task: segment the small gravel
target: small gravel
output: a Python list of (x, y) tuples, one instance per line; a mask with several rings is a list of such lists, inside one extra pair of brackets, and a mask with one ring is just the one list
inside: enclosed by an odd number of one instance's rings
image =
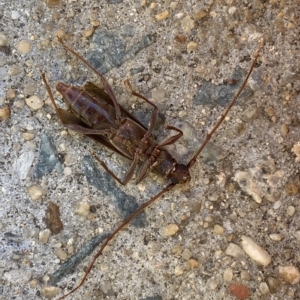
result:
[(25, 99), (25, 103), (33, 110), (37, 110), (43, 107), (44, 105), (44, 101), (41, 100), (38, 96), (34, 95), (30, 97)]
[(165, 226), (163, 230), (163, 235), (167, 237), (169, 236), (173, 236), (174, 235), (178, 232), (179, 228), (176, 224), (170, 224), (166, 226)]
[(267, 266), (271, 261), (271, 257), (266, 250), (265, 250), (261, 247), (249, 237), (245, 236), (242, 236), (242, 240), (241, 244), (243, 249), (250, 257), (252, 259), (258, 263), (264, 266)]
[(35, 200), (40, 200), (46, 193), (46, 191), (41, 187), (37, 185), (33, 185), (27, 188), (27, 190), (29, 195), (31, 199), (32, 200), (37, 201)]

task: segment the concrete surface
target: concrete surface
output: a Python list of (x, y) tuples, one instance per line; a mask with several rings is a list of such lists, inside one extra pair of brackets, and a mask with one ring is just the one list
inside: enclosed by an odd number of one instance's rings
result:
[[(56, 35), (62, 36), (66, 43), (85, 57), (90, 56), (93, 30), (104, 29), (118, 36), (128, 49), (138, 44), (148, 34), (156, 35), (156, 41), (123, 60), (120, 66), (112, 69), (106, 75), (122, 105), (146, 123), (150, 115), (149, 107), (140, 100), (132, 98), (124, 87), (123, 80), (128, 77), (138, 92), (154, 100), (166, 117), (166, 124), (182, 126), (186, 137), (169, 150), (185, 163), (222, 113), (224, 103), (202, 103), (197, 96), (205, 84), (234, 88), (233, 73), (239, 66), (245, 72), (249, 69), (252, 56), (259, 47), (259, 40), (264, 37), (265, 45), (248, 85), (253, 93), (233, 107), (228, 117), (214, 136), (204, 159), (197, 162), (191, 170), (192, 181), (166, 194), (147, 210), (144, 216), (144, 227), (130, 226), (121, 232), (96, 263), (84, 286), (68, 299), (234, 299), (229, 284), (240, 283), (250, 289), (249, 299), (300, 299), (298, 279), (300, 233), (299, 222), (299, 199), (300, 179), (299, 170), (300, 142), (299, 1), (236, 1), (232, 0), (182, 1), (95, 1), (88, 0), (34, 1), (0, 0), (0, 108), (9, 106), (11, 113), (8, 120), (0, 122), (0, 211), (1, 221), (0, 272), (1, 276), (0, 299), (36, 299), (55, 298), (71, 290), (82, 277), (91, 257), (85, 258), (71, 274), (64, 276), (55, 286), (62, 289), (49, 288), (51, 276), (67, 258), (78, 251), (96, 234), (110, 232), (122, 220), (113, 200), (117, 198), (117, 188), (141, 204), (159, 191), (165, 183), (163, 179), (153, 174), (137, 186), (133, 180), (125, 188), (116, 184), (106, 193), (104, 179), (102, 191), (90, 183), (82, 163), (92, 148), (121, 177), (130, 163), (89, 139), (65, 130), (56, 115), (41, 80), (40, 70), (45, 72), (53, 91), (57, 81), (80, 85), (86, 80), (97, 82), (96, 76), (74, 57), (66, 53), (56, 41)], [(226, 250), (230, 243), (240, 246), (243, 235), (251, 238), (271, 256), (271, 262), (264, 267), (242, 251), (239, 257), (230, 256)], [(40, 145), (43, 135), (49, 137), (54, 146), (53, 155), (61, 165), (37, 179), (35, 172), (41, 152)], [(63, 228), (59, 234), (51, 234), (44, 219), (50, 201), (58, 205)], [(177, 224), (179, 232), (166, 238), (163, 230), (168, 224)], [(294, 266), (291, 271), (294, 281), (282, 271), (285, 266)], [(55, 98), (62, 107), (61, 97), (55, 92)], [(126, 25), (129, 31), (122, 35), (121, 28)], [(158, 137), (168, 134), (159, 130)], [(97, 164), (100, 173), (105, 172)]]

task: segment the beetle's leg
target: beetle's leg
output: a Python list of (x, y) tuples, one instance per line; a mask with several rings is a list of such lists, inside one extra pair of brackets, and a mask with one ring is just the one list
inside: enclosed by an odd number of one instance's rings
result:
[(151, 101), (142, 95), (134, 91), (128, 79), (127, 78), (124, 82), (124, 84), (128, 86), (130, 90), (132, 95), (136, 96), (144, 100), (152, 106), (154, 107), (154, 109), (151, 115), (150, 122), (148, 129), (144, 136), (142, 140), (142, 142), (149, 138), (152, 135), (154, 127), (156, 123), (158, 112), (158, 107)]
[(115, 95), (112, 88), (111, 87), (108, 82), (103, 75), (99, 72), (87, 61), (80, 55), (75, 51), (66, 45), (60, 37), (57, 37), (57, 38), (59, 42), (64, 48), (75, 56), (80, 60), (93, 71), (99, 76), (103, 84), (105, 90), (110, 97), (113, 102), (114, 106), (116, 110), (116, 117), (117, 123), (119, 123), (121, 119), (121, 112), (120, 107), (118, 103)]
[(170, 145), (174, 143), (182, 136), (183, 136), (183, 132), (179, 129), (175, 127), (171, 126), (166, 126), (166, 129), (173, 130), (178, 132), (179, 133), (175, 135), (170, 137), (163, 141), (159, 143), (156, 147), (156, 148), (160, 148), (166, 146), (166, 145)]
[(126, 173), (123, 180), (119, 179), (108, 167), (94, 152), (90, 151), (90, 152), (94, 157), (101, 165), (109, 175), (110, 175), (118, 182), (123, 185), (126, 185), (130, 180), (133, 176), (137, 165), (139, 161), (139, 154), (137, 153), (135, 153), (133, 161), (130, 167)]

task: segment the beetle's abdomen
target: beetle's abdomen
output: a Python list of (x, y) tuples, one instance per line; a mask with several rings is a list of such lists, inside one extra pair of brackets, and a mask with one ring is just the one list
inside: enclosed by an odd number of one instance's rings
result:
[(104, 129), (112, 127), (116, 127), (115, 118), (116, 117), (115, 108), (106, 102), (95, 98), (87, 92), (79, 88), (80, 87), (69, 86), (63, 83), (58, 83), (56, 88), (62, 95), (66, 104), (71, 111), (86, 124), (90, 127), (96, 129)]

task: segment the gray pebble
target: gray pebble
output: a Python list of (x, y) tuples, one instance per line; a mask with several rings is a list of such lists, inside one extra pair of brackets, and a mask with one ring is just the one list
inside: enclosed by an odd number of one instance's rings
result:
[(4, 273), (4, 278), (9, 282), (13, 284), (23, 284), (29, 282), (32, 276), (32, 272), (29, 270), (24, 270), (20, 269), (18, 270), (12, 270), (8, 272)]

